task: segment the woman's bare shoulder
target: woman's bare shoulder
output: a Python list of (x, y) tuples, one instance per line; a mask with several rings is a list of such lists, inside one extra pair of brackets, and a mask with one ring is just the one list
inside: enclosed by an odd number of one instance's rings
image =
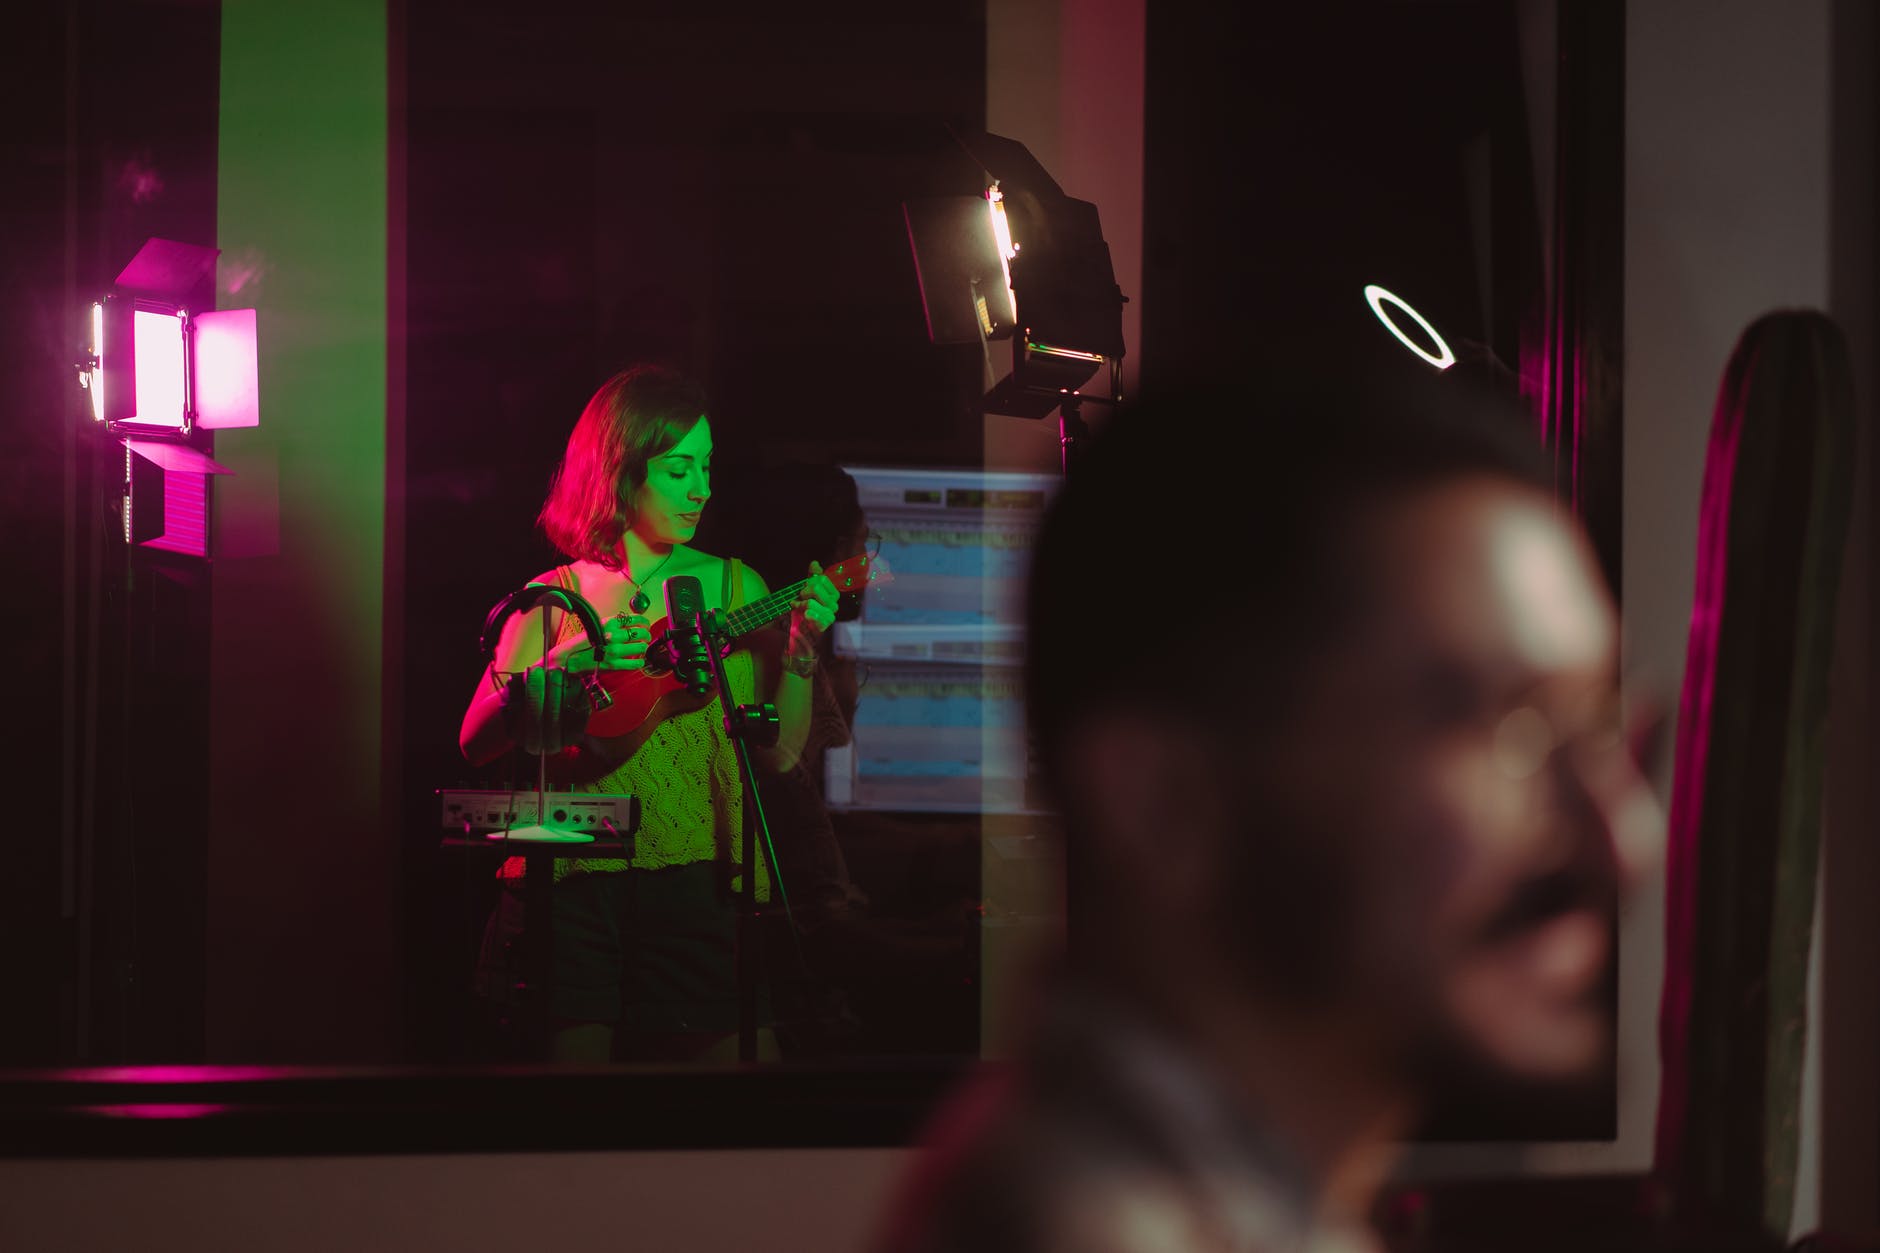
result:
[(733, 557), (717, 555), (682, 546), (672, 572), (696, 576), (705, 590), (708, 603), (717, 604), (728, 583), (735, 585), (734, 598), (741, 604), (766, 595), (768, 590), (762, 579), (750, 565)]

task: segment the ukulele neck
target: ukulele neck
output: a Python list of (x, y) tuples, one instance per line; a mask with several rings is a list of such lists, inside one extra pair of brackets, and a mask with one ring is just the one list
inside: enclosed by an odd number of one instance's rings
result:
[(805, 579), (772, 592), (760, 599), (728, 611), (723, 617), (728, 635), (735, 638), (756, 630), (788, 614), (799, 596), (808, 585), (809, 580)]

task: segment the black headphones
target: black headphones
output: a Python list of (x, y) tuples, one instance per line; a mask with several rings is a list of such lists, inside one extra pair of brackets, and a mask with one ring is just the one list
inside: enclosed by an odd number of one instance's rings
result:
[(551, 584), (532, 582), (507, 596), (493, 607), (487, 617), (479, 639), (479, 647), (491, 665), (495, 665), (495, 653), (504, 624), (511, 614), (532, 608), (545, 601), (556, 605), (576, 615), (597, 657), (605, 651), (605, 632), (597, 613), (589, 601), (577, 592)]
[[(493, 670), (496, 650), (504, 624), (511, 615), (548, 602), (576, 615), (597, 659), (605, 652), (605, 632), (597, 613), (589, 601), (573, 590), (533, 581), (500, 601), (488, 614), (478, 644)], [(546, 687), (547, 707), (559, 710), (560, 735), (565, 742), (577, 735), (591, 712), (610, 706), (613, 700), (593, 671), (584, 672), (578, 681), (586, 696), (586, 701), (562, 700), (563, 672), (558, 669), (539, 676)], [(503, 696), (505, 718), (515, 731), (514, 713), (529, 701), (526, 673), (517, 673), (509, 677)], [(523, 745), (527, 752), (538, 752), (525, 735)], [(543, 693), (537, 693), (536, 704), (544, 700)]]

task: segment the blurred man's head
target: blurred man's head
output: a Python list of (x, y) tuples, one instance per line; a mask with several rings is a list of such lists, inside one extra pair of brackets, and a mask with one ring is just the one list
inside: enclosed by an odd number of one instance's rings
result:
[(1058, 498), (1036, 549), (1028, 642), (1032, 729), (1076, 852), (1074, 955), (1125, 987), (1218, 995), (1323, 1028), (1417, 1089), (1460, 1069), (1518, 1080), (1571, 1081), (1603, 1062), (1610, 1030), (1604, 984), (1619, 887), (1654, 815), (1616, 723), (1616, 624), (1601, 574), (1577, 526), (1553, 503), (1551, 469), (1518, 407), (1498, 394), (1433, 374), (1382, 395), (1339, 384), (1155, 396), (1111, 422)]

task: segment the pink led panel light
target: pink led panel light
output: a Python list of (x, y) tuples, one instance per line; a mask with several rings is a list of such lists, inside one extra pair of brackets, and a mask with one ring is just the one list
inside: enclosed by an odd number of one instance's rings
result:
[(182, 318), (178, 314), (136, 309), (133, 320), (133, 338), (136, 408), (133, 420), (140, 425), (167, 427), (181, 429), (184, 425), (187, 380), (185, 338)]
[(197, 422), (203, 428), (216, 429), (258, 426), (258, 391), (256, 311), (252, 308), (199, 313), (193, 317)]
[(91, 308), (91, 348), (92, 364), (85, 383), (89, 391), (94, 420), (102, 422), (105, 418), (103, 360), (105, 329), (105, 313), (103, 302), (95, 302)]
[[(156, 481), (127, 461), (127, 479), (131, 485), (124, 512), (127, 542), (136, 542), (151, 548), (203, 557), (208, 555), (208, 476), (228, 473), (227, 469), (199, 451), (185, 444), (161, 439), (126, 439), (127, 458), (133, 454), (151, 463), (161, 471)], [(150, 497), (160, 482), (162, 530), (152, 535), (140, 512), (133, 524), (133, 507), (140, 511), (154, 508), (159, 503)]]

